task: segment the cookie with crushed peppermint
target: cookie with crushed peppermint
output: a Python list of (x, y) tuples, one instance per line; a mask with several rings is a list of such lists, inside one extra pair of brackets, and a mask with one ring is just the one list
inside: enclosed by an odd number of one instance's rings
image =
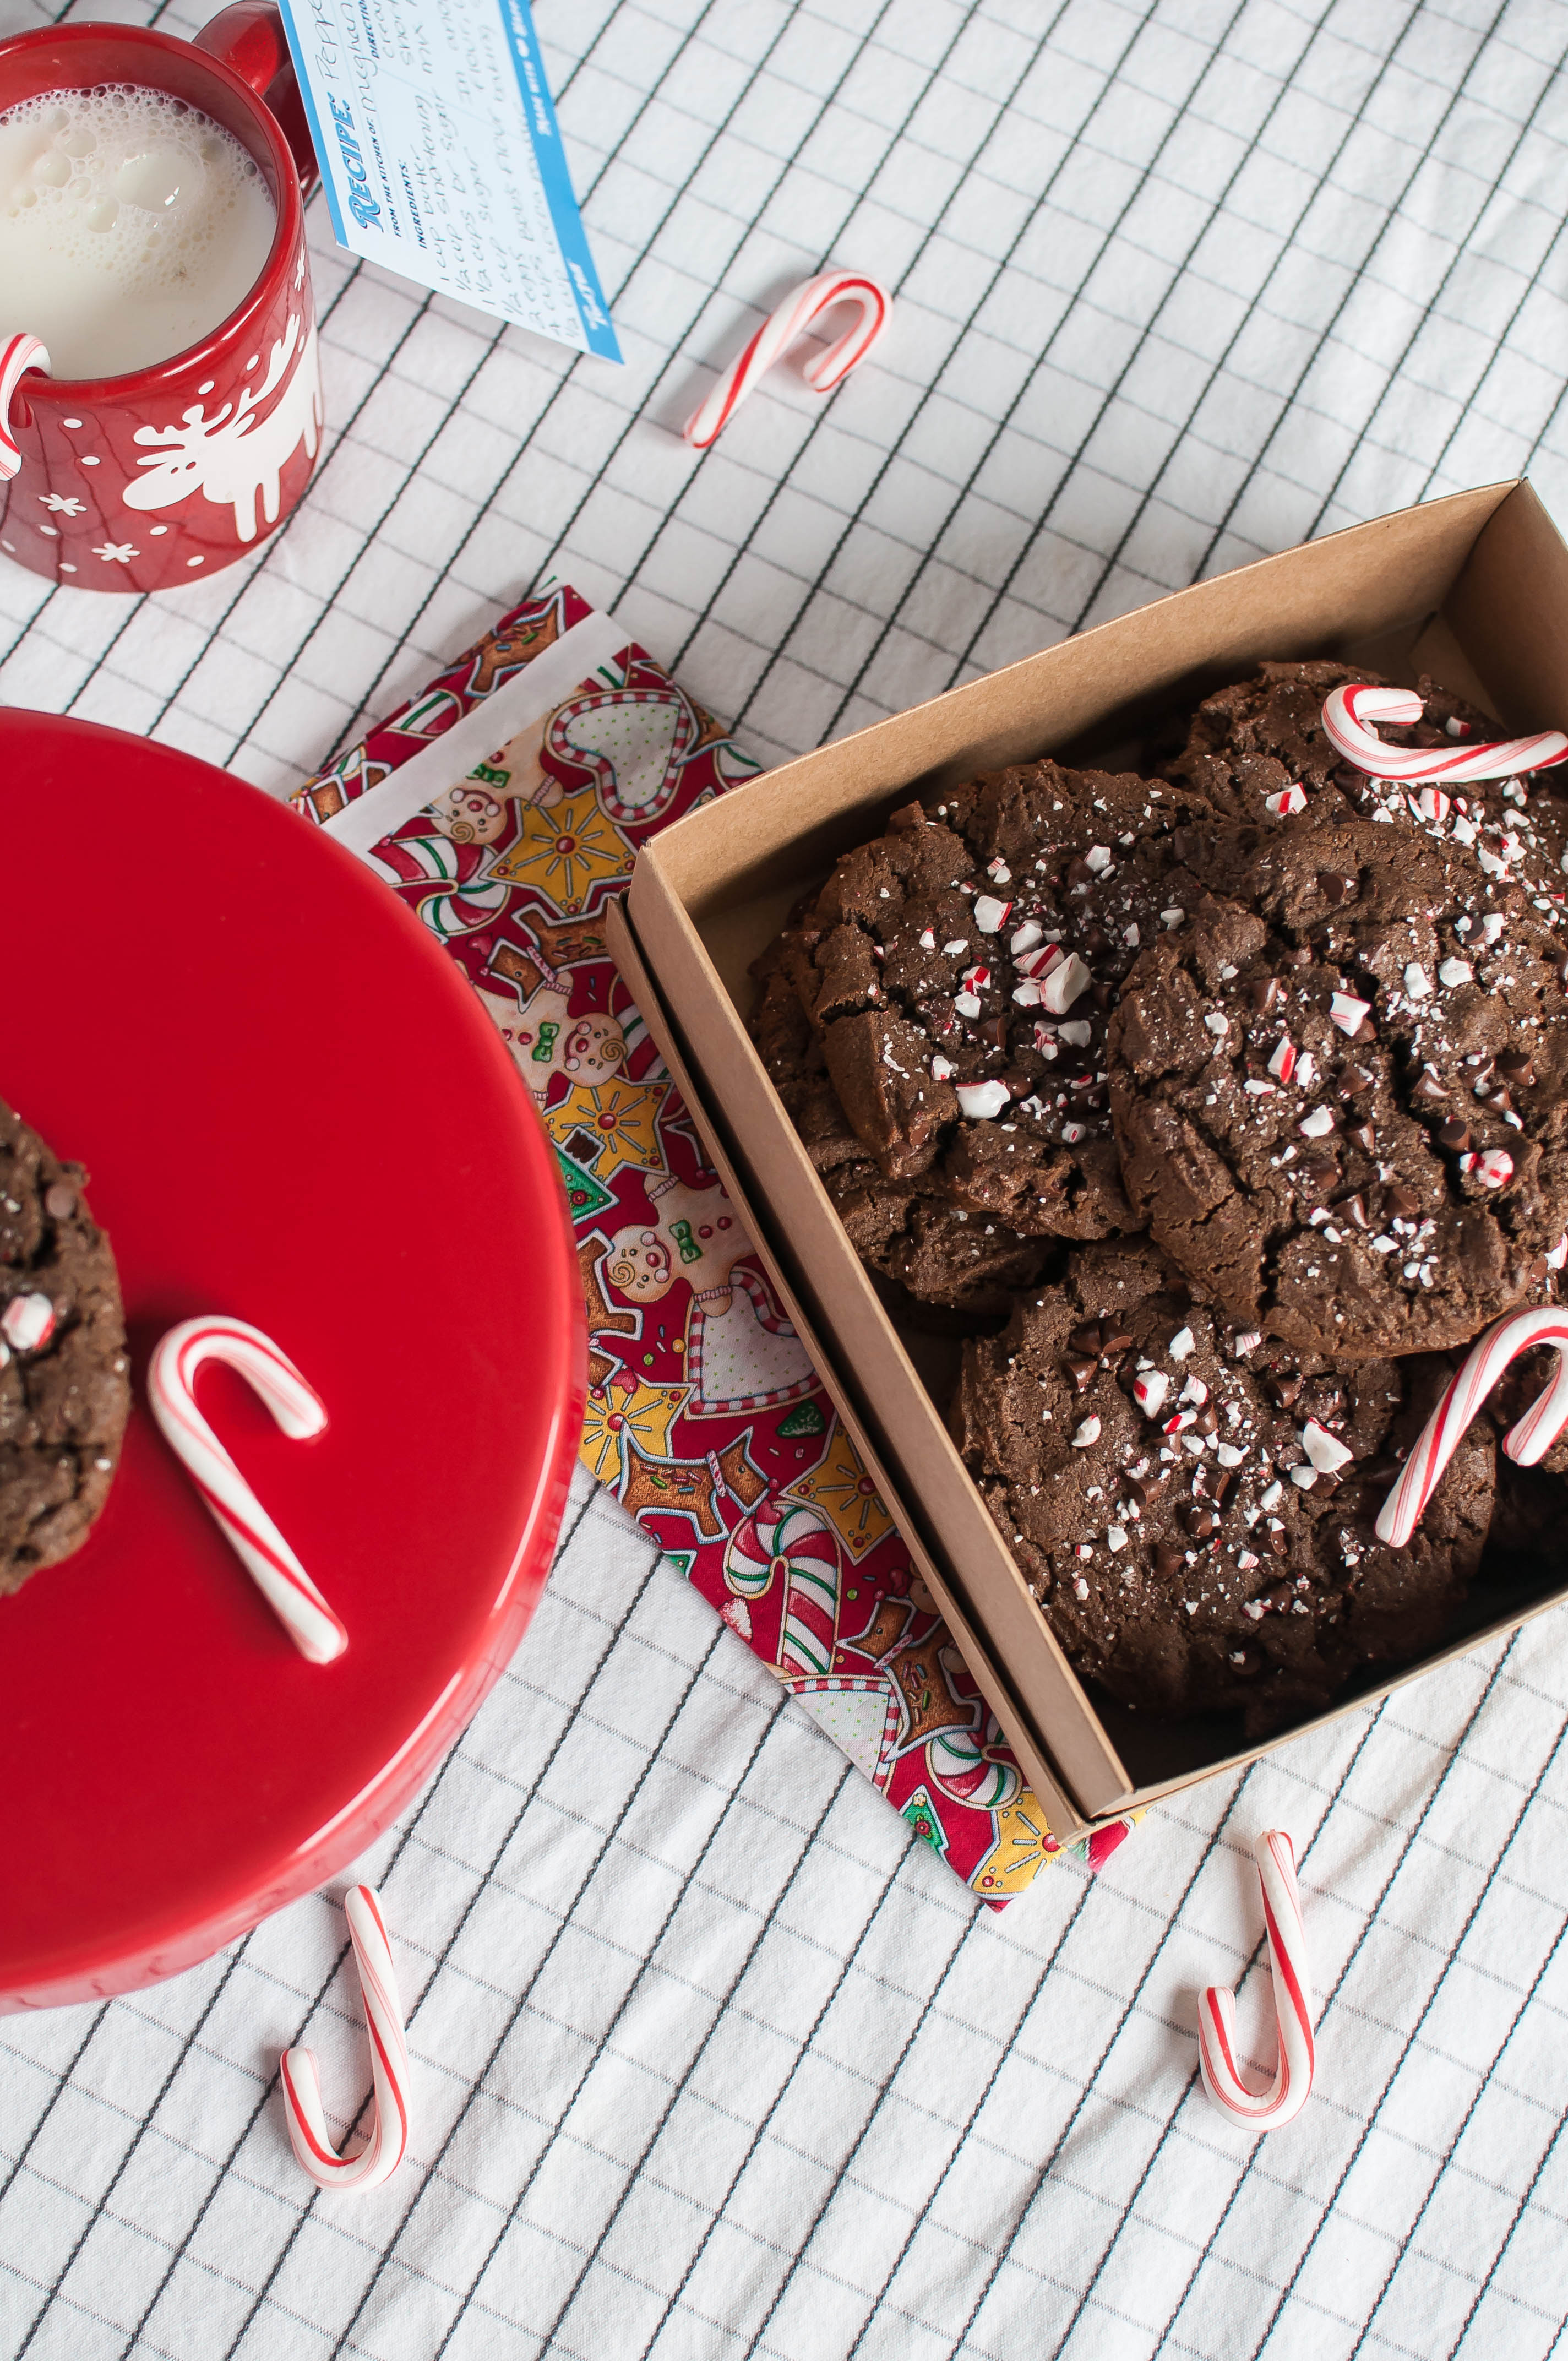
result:
[[(1207, 697), (1193, 715), (1183, 752), (1164, 767), (1169, 779), (1196, 792), (1228, 817), (1264, 825), (1283, 821), (1305, 827), (1354, 817), (1391, 823), (1472, 851), (1491, 875), (1520, 884), (1541, 920), (1561, 925), (1568, 889), (1563, 868), (1568, 850), (1568, 781), (1557, 767), (1507, 780), (1474, 782), (1449, 787), (1375, 778), (1347, 760), (1333, 744), (1322, 722), (1322, 706), (1331, 690), (1354, 683), (1391, 686), (1380, 674), (1332, 660), (1263, 664), (1255, 674)], [(1391, 748), (1453, 749), (1504, 734), (1479, 708), (1422, 675), (1415, 687), (1426, 708), (1420, 723), (1370, 725)]]
[(1111, 1101), (1129, 1196), (1166, 1254), (1213, 1293), (1236, 1323), (1343, 1362), (1464, 1345), (1501, 1312), (1550, 1295), (1568, 1225), (1568, 1011), (1561, 948), (1513, 887), (1486, 875), (1469, 851), (1357, 820), (1301, 832), (1218, 825), (1190, 832), (1185, 855), (1218, 888), (1142, 958), (1128, 978), (1107, 1036)]
[(1135, 1709), (1173, 1717), (1239, 1711), (1250, 1739), (1326, 1707), (1358, 1672), (1411, 1660), (1442, 1642), (1480, 1560), (1494, 1499), (1495, 1447), (1490, 1422), (1480, 1421), (1458, 1447), (1408, 1549), (1378, 1543), (1374, 1521), (1451, 1370), (1440, 1356), (1365, 1362), (1344, 1369), (1230, 1326), (1141, 1240), (1077, 1251), (1059, 1287), (1021, 1299), (1003, 1334), (967, 1343), (952, 1423), (959, 1448), (1059, 1642), (1079, 1673)]
[[(1180, 921), (1200, 889), (1172, 851), (1180, 827), (1212, 816), (1207, 804), (1179, 789), (1131, 775), (1073, 771), (1045, 761), (981, 778), (926, 807), (915, 802), (894, 814), (883, 836), (850, 852), (760, 962), (753, 1038), (819, 1172), (870, 1155), (885, 1182), (906, 1183), (1012, 1237), (1092, 1239), (1138, 1226), (1124, 1190), (1108, 1111), (1104, 1033), (1123, 978), (1153, 936)], [(929, 1283), (921, 1264), (903, 1282), (924, 1295)]]
[(982, 1213), (969, 1212), (915, 1182), (888, 1180), (873, 1159), (840, 1162), (824, 1175), (824, 1184), (854, 1248), (870, 1270), (890, 1284), (889, 1300), (904, 1312), (926, 1306), (955, 1316), (937, 1323), (942, 1330), (1005, 1320), (1016, 1294), (1052, 1277), (1061, 1259), (1060, 1242), (1045, 1235), (1025, 1236)]
[(64, 1558), (82, 1544), (108, 1498), (130, 1407), (129, 1366), (118, 1277), (108, 1239), (92, 1218), (81, 1165), (63, 1161), (10, 1108), (0, 1104), (0, 1597), (14, 1592), (38, 1569)]

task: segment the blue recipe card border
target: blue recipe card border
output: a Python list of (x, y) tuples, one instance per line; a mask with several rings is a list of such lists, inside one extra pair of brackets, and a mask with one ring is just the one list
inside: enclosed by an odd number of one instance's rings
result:
[(279, 0), (336, 236), (345, 248), (476, 307), (614, 362), (622, 358), (574, 194), (527, 0)]

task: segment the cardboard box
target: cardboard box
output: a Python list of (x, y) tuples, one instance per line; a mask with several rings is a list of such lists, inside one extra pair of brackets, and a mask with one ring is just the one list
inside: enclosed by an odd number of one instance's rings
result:
[[(798, 895), (822, 882), (839, 854), (877, 833), (898, 803), (1042, 753), (1135, 764), (1140, 730), (1266, 660), (1336, 654), (1409, 683), (1423, 670), (1494, 713), (1508, 730), (1568, 725), (1568, 552), (1526, 482), (1470, 491), (1383, 518), (1180, 592), (788, 763), (688, 816), (641, 850), (613, 945), (709, 1147), (839, 1408), (1059, 1838), (1267, 1751), (1237, 1747), (1232, 1722), (1158, 1724), (1087, 1697), (952, 1446), (944, 1421), (957, 1351), (894, 1323), (867, 1279), (749, 1039), (750, 962), (772, 940)], [(1563, 1567), (1508, 1586), (1476, 1585), (1472, 1622), (1443, 1653), (1449, 1656), (1568, 1595)], [(1370, 1678), (1356, 1697), (1381, 1696), (1395, 1681)]]

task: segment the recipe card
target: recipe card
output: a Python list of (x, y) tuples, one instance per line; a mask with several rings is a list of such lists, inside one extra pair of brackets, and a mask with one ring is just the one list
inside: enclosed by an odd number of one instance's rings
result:
[(337, 239), (345, 248), (445, 295), (577, 348), (619, 362), (621, 357), (574, 197), (531, 16), (524, 0), (280, 0)]

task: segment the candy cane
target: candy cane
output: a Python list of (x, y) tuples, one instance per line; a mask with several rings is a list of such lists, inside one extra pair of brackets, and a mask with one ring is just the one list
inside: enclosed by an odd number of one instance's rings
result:
[(295, 1367), (264, 1334), (242, 1321), (208, 1317), (187, 1321), (165, 1334), (152, 1355), (148, 1381), (148, 1400), (155, 1418), (223, 1532), (304, 1655), (313, 1664), (330, 1663), (347, 1648), (347, 1633), (195, 1405), (192, 1388), (197, 1370), (208, 1360), (222, 1361), (243, 1376), (264, 1402), (285, 1434), (298, 1440), (320, 1434), (328, 1424), (324, 1405)]
[(366, 2191), (381, 2186), (394, 2174), (407, 2148), (410, 2128), (408, 2049), (388, 1933), (375, 1892), (363, 1883), (349, 1890), (345, 1905), (370, 2038), (374, 2095), (372, 2124), (366, 2144), (352, 2157), (338, 2156), (332, 2147), (323, 2113), (316, 2060), (310, 2048), (295, 2047), (282, 2053), (280, 2070), (288, 2129), (298, 2162), (318, 2187), (334, 2191)]
[(1552, 1345), (1556, 1352), (1556, 1368), (1551, 1385), (1506, 1434), (1502, 1448), (1518, 1465), (1533, 1466), (1549, 1451), (1568, 1422), (1568, 1312), (1544, 1309), (1522, 1311), (1500, 1320), (1476, 1342), (1431, 1416), (1375, 1523), (1377, 1538), (1394, 1547), (1407, 1544), (1456, 1446), (1505, 1368), (1518, 1355), (1538, 1345)]
[(1254, 2132), (1277, 2129), (1296, 2119), (1310, 2095), (1315, 2065), (1310, 1972), (1292, 1842), (1287, 1831), (1276, 1830), (1259, 1834), (1255, 1845), (1271, 1958), (1271, 1972), (1277, 2034), (1277, 2064), (1268, 2091), (1255, 2093), (1241, 2080), (1236, 2053), (1234, 1992), (1224, 1987), (1206, 1988), (1200, 1998), (1200, 2059), (1203, 2083), (1210, 2099), (1221, 2112)]
[(49, 373), (50, 367), (48, 350), (38, 337), (23, 331), (13, 335), (0, 346), (0, 481), (10, 479), (19, 472), (23, 456), (10, 427), (10, 410), (20, 379), (32, 368)]
[(1322, 708), (1322, 724), (1334, 747), (1352, 763), (1373, 776), (1397, 781), (1423, 780), (1472, 781), (1504, 777), (1557, 764), (1568, 759), (1568, 737), (1557, 730), (1510, 741), (1427, 749), (1398, 749), (1386, 744), (1365, 725), (1370, 719), (1403, 726), (1421, 721), (1424, 710), (1421, 699), (1411, 691), (1364, 684), (1353, 684), (1332, 690)]
[(851, 302), (859, 308), (856, 322), (835, 343), (812, 356), (803, 366), (804, 380), (816, 391), (828, 394), (863, 360), (891, 319), (892, 299), (877, 282), (858, 273), (828, 272), (803, 283), (772, 313), (684, 426), (684, 439), (698, 449), (707, 449), (766, 371), (813, 320), (839, 302)]

